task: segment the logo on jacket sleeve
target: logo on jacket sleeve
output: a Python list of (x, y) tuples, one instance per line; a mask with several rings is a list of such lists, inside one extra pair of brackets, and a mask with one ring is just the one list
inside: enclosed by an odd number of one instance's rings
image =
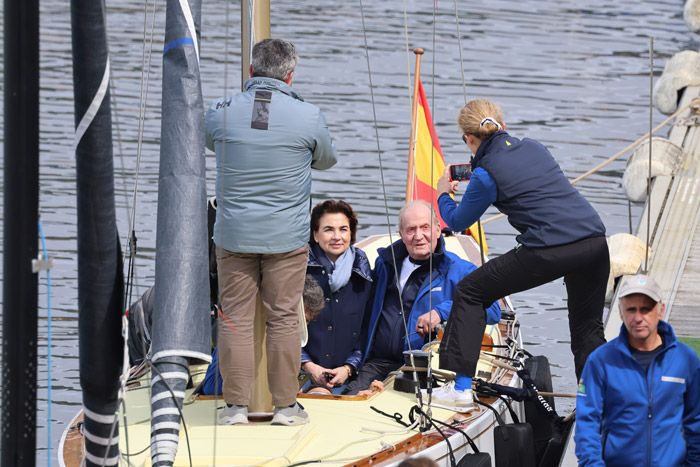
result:
[(583, 379), (582, 378), (579, 382), (577, 391), (577, 395), (585, 397), (586, 396), (586, 392), (585, 385), (583, 381)]

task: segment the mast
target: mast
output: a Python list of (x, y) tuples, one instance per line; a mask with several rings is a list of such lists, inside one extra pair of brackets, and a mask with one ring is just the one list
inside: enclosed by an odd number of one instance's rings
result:
[(204, 112), (199, 71), (199, 31), (201, 15), (201, 0), (169, 0), (167, 4), (163, 64), (162, 110), (156, 249), (156, 259), (152, 337), (152, 379), (151, 458), (154, 466), (172, 465), (177, 451), (177, 442), (173, 440), (181, 421), (179, 415), (183, 402), (185, 387), (189, 378), (188, 365), (190, 359), (211, 361), (211, 340), (209, 300), (209, 266), (207, 228), (207, 205), (204, 148)]
[[(249, 407), (251, 413), (263, 414), (260, 419), (270, 418), (272, 411), (272, 403), (267, 372), (266, 339), (266, 313), (261, 304), (259, 293), (254, 322), (254, 353), (255, 371), (254, 380)], [(242, 76), (241, 89), (250, 75), (250, 62), (253, 45), (262, 40), (271, 37), (270, 14), (270, 0), (241, 0), (241, 56)]]
[(406, 194), (405, 198), (406, 202), (412, 201), (414, 196), (415, 174), (415, 147), (417, 132), (417, 125), (418, 105), (419, 95), (420, 67), (421, 57), (425, 51), (421, 48), (415, 48), (414, 52), (416, 59), (414, 77), (414, 87), (412, 103), (411, 118), (411, 131), (409, 143), (409, 153), (407, 169), (406, 190)]
[[(266, 38), (271, 38), (270, 15), (270, 0), (241, 0), (241, 64), (242, 68), (241, 73), (241, 87), (250, 76), (249, 72), (251, 51), (254, 44)], [(252, 16), (252, 29), (250, 22)]]
[(116, 223), (113, 171), (110, 97), (109, 86), (110, 69), (103, 2), (91, 0), (71, 0), (71, 13), (75, 118), (76, 125), (75, 144), (77, 180), (78, 252), (80, 381), (83, 393), (85, 448), (85, 465), (117, 465), (119, 461), (119, 431), (117, 421), (119, 378), (123, 364), (122, 351), (124, 344), (121, 333), (122, 325), (124, 283), (121, 251)]
[(37, 294), (37, 275), (32, 269), (32, 261), (37, 257), (38, 247), (37, 216), (38, 212), (39, 140), (39, 15), (38, 0), (4, 0), (4, 175), (3, 318), (2, 369), (3, 376), (1, 462), (3, 467), (35, 465), (36, 443)]

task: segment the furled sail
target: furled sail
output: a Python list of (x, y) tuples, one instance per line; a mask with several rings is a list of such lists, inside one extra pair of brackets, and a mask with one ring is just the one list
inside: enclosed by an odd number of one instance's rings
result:
[(104, 4), (91, 0), (72, 0), (71, 5), (76, 135), (75, 144), (77, 176), (78, 255), (80, 362), (80, 381), (83, 392), (85, 451), (85, 465), (117, 465), (119, 460), (119, 442), (117, 420), (119, 377), (122, 366), (123, 339), (121, 334), (123, 305), (123, 270), (115, 212), (109, 83), (110, 70), (104, 19)]
[(203, 125), (203, 106), (199, 70), (198, 34), (202, 3), (198, 0), (167, 1), (163, 72), (161, 138), (156, 253), (155, 305), (152, 329), (152, 379), (151, 458), (154, 466), (171, 465), (176, 455), (180, 422), (179, 414), (188, 377), (188, 361), (192, 359), (210, 361), (209, 274), (206, 208), (207, 204), (206, 191)]

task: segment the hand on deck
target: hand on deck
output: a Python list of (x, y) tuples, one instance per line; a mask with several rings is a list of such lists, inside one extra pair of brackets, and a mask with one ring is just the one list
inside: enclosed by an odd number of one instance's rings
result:
[(416, 325), (416, 332), (423, 337), (430, 333), (434, 333), (437, 326), (441, 323), (441, 318), (437, 311), (431, 309), (431, 311), (422, 315), (418, 317)]
[(370, 396), (376, 393), (380, 392), (384, 390), (384, 385), (382, 381), (377, 380), (373, 380), (368, 389), (360, 391), (356, 394), (359, 396)]

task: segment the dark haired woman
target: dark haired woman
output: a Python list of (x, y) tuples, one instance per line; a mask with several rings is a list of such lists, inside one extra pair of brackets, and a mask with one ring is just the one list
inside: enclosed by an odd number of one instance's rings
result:
[(371, 288), (371, 269), (365, 253), (354, 246), (358, 223), (357, 216), (349, 204), (338, 200), (328, 200), (315, 205), (311, 214), (311, 236), (307, 274), (313, 276), (324, 291), (326, 305), (314, 321), (308, 324), (308, 343), (302, 350), (302, 369), (310, 376), (310, 382), (303, 388), (322, 387), (337, 393), (342, 389), (344, 384), (355, 375), (362, 358), (360, 334), (364, 312)]
[[(473, 174), (459, 206), (449, 195), (456, 187), (456, 182), (449, 182), (447, 171), (438, 183), (440, 213), (452, 230), (459, 231), (475, 223), (491, 204), (507, 216), (510, 223), (519, 233), (516, 248), (488, 262), (461, 281), (456, 288), (452, 310), (440, 348), (440, 367), (454, 371), (463, 376), (473, 376), (478, 358), (485, 324), (484, 307), (495, 300), (507, 295), (529, 289), (563, 277), (567, 288), (571, 348), (574, 356), (576, 375), (580, 376), (587, 357), (595, 348), (605, 342), (602, 321), (605, 294), (610, 265), (604, 225), (596, 211), (570, 183), (549, 151), (539, 142), (526, 138), (522, 140), (508, 135), (500, 108), (489, 100), (472, 100), (461, 109), (458, 121), (463, 139), (472, 153)], [(459, 376), (454, 389), (463, 390), (459, 385)]]

